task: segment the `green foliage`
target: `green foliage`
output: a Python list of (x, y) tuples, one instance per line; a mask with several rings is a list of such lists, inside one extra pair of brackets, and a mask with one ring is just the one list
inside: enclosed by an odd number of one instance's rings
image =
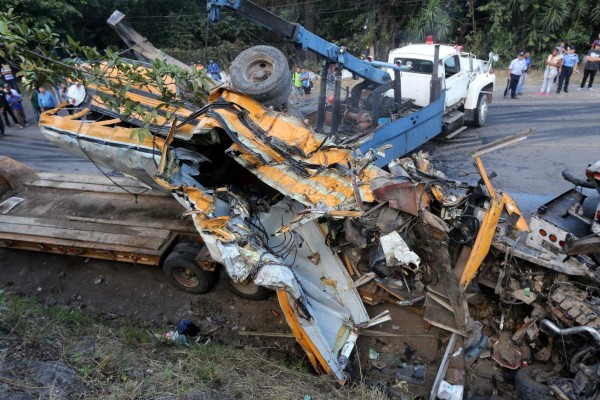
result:
[[(518, 50), (529, 49), (539, 61), (562, 38), (577, 45), (579, 49), (586, 49), (595, 33), (592, 28), (600, 25), (600, 4), (589, 0), (427, 0), (420, 2), (409, 0), (361, 0), (354, 2), (335, 0), (307, 4), (293, 0), (255, 0), (261, 5), (288, 21), (313, 26), (316, 34), (336, 44), (345, 46), (353, 53), (374, 52), (377, 58), (386, 59), (388, 50), (408, 42), (423, 41), (427, 35), (433, 35), (436, 41), (465, 44), (467, 49), (484, 58), (490, 50), (498, 53), (504, 63), (510, 61)], [(124, 49), (122, 42), (106, 23), (106, 19), (117, 9), (125, 13), (131, 24), (157, 47), (187, 63), (200, 61), (206, 65), (209, 58), (214, 58), (225, 69), (241, 50), (256, 44), (270, 44), (281, 48), (289, 58), (291, 65), (305, 65), (307, 58), (301, 48), (285, 44), (282, 39), (233, 11), (223, 9), (220, 23), (207, 25), (207, 12), (203, 2), (195, 0), (174, 0), (167, 2), (144, 0), (6, 0), (2, 5), (15, 8), (12, 15), (17, 16), (21, 27), (8, 26), (0, 20), (0, 30), (6, 47), (0, 50), (13, 54), (16, 48), (27, 44), (28, 48), (49, 57), (60, 49), (59, 58), (78, 58), (96, 48)], [(37, 82), (50, 81), (52, 70), (63, 68), (58, 64), (31, 63), (26, 57), (20, 63), (26, 75)], [(5, 35), (8, 31), (24, 34), (27, 29), (38, 30), (34, 42), (6, 40)], [(56, 46), (59, 37), (65, 38), (68, 33), (74, 40), (67, 46)], [(147, 128), (141, 128), (136, 134), (147, 135)], [(131, 115), (135, 115), (135, 107), (126, 107)]]
[[(139, 102), (128, 97), (128, 91), (134, 87), (143, 90), (157, 92), (161, 102), (156, 108), (179, 107), (185, 102), (201, 107), (206, 103), (210, 81), (204, 74), (193, 69), (182, 69), (160, 60), (155, 60), (149, 68), (142, 66), (138, 63), (123, 60), (118, 53), (108, 49), (102, 54), (95, 48), (82, 45), (68, 35), (66, 43), (47, 25), (40, 27), (29, 27), (17, 17), (12, 9), (0, 14), (0, 31), (6, 46), (0, 50), (0, 57), (16, 61), (20, 70), (17, 74), (28, 88), (48, 83), (55, 84), (66, 79), (83, 81), (86, 86), (95, 86), (102, 90), (100, 97), (108, 108), (118, 112), (126, 118), (141, 121), (143, 126), (133, 132), (141, 140), (151, 132), (151, 127), (156, 123), (158, 115), (156, 109), (150, 112), (145, 111)], [(178, 91), (164, 82), (174, 82), (177, 86)], [(73, 55), (79, 55), (90, 61), (83, 64), (80, 58)], [(57, 54), (67, 54), (71, 57), (61, 58)]]
[(446, 2), (443, 0), (428, 0), (415, 18), (411, 19), (408, 24), (407, 29), (410, 33), (415, 41), (424, 41), (428, 35), (433, 35), (438, 42), (444, 42), (449, 40), (452, 27), (452, 21), (446, 9)]
[(2, 7), (4, 10), (13, 9), (15, 15), (21, 16), (21, 22), (31, 27), (41, 27), (46, 25), (52, 27), (55, 32), (62, 34), (69, 33), (69, 26), (75, 22), (83, 19), (83, 15), (80, 11), (88, 5), (88, 0), (70, 0), (66, 1), (60, 0), (2, 0)]

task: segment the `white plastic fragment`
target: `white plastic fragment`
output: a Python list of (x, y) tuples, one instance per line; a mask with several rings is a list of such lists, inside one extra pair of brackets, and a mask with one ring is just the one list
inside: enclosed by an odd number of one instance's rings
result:
[(394, 231), (389, 234), (381, 237), (380, 241), (386, 260), (388, 266), (401, 264), (408, 265), (414, 264), (417, 268), (420, 263), (420, 259), (418, 255), (412, 251), (410, 249), (406, 243), (399, 234), (398, 232)]

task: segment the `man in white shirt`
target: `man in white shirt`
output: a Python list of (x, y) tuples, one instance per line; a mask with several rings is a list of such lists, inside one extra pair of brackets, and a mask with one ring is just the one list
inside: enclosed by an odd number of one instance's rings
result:
[(508, 71), (508, 76), (510, 80), (511, 99), (517, 99), (517, 95), (516, 90), (521, 76), (527, 67), (524, 58), (524, 52), (522, 51), (518, 53), (518, 57), (512, 60), (509, 66)]
[(77, 107), (84, 101), (86, 94), (85, 88), (80, 81), (75, 82), (77, 83), (71, 85), (68, 89), (66, 95), (68, 104), (66, 107), (71, 115), (72, 111), (73, 113), (73, 108)]

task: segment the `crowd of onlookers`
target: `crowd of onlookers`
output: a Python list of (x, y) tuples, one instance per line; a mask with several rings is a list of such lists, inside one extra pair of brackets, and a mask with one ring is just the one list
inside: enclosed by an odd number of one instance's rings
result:
[[(0, 136), (4, 136), (6, 128), (11, 127), (11, 122), (16, 127), (23, 128), (29, 125), (23, 104), (23, 93), (22, 93), (12, 69), (8, 64), (3, 64), (1, 68), (0, 89)], [(62, 83), (54, 90), (54, 94), (43, 85), (38, 88), (34, 88), (28, 91), (28, 96), (31, 102), (35, 120), (38, 120), (41, 112), (52, 109), (64, 102), (66, 108), (69, 113), (73, 112), (75, 107), (79, 106), (84, 101), (86, 94), (85, 89), (80, 81), (76, 81), (68, 86), (67, 83)]]
[[(581, 59), (577, 53), (575, 45), (563, 40), (544, 58), (545, 62), (545, 67), (542, 85), (536, 95), (541, 96), (550, 96), (553, 85), (557, 83), (556, 93), (560, 95), (561, 91), (568, 94), (569, 90), (570, 79), (573, 73), (579, 73), (579, 67), (583, 64), (583, 76), (580, 85), (576, 90), (583, 90), (587, 83), (587, 90), (593, 91), (593, 86), (595, 75), (600, 66), (600, 33), (597, 39), (592, 42), (590, 48)], [(510, 91), (511, 98), (515, 99), (522, 94), (523, 86), (527, 78), (531, 65), (531, 53), (528, 51), (520, 51), (515, 59), (511, 61), (508, 70), (508, 75), (509, 83), (505, 95)]]

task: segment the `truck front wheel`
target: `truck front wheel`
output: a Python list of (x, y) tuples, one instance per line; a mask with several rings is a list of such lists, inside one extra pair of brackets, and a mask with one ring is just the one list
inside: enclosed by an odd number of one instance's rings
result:
[(222, 267), (219, 273), (219, 277), (222, 284), (232, 293), (239, 297), (251, 300), (264, 300), (270, 297), (272, 291), (264, 287), (259, 286), (255, 284), (252, 281), (238, 282), (231, 278), (227, 273), (224, 267)]
[(204, 270), (198, 266), (192, 254), (185, 252), (174, 251), (169, 254), (163, 263), (163, 272), (168, 281), (173, 285), (184, 291), (195, 294), (205, 294), (210, 288), (214, 280), (214, 273)]
[(488, 98), (487, 94), (480, 94), (478, 100), (477, 107), (474, 112), (474, 119), (472, 125), (476, 127), (481, 127), (485, 125), (487, 117), (488, 109)]

